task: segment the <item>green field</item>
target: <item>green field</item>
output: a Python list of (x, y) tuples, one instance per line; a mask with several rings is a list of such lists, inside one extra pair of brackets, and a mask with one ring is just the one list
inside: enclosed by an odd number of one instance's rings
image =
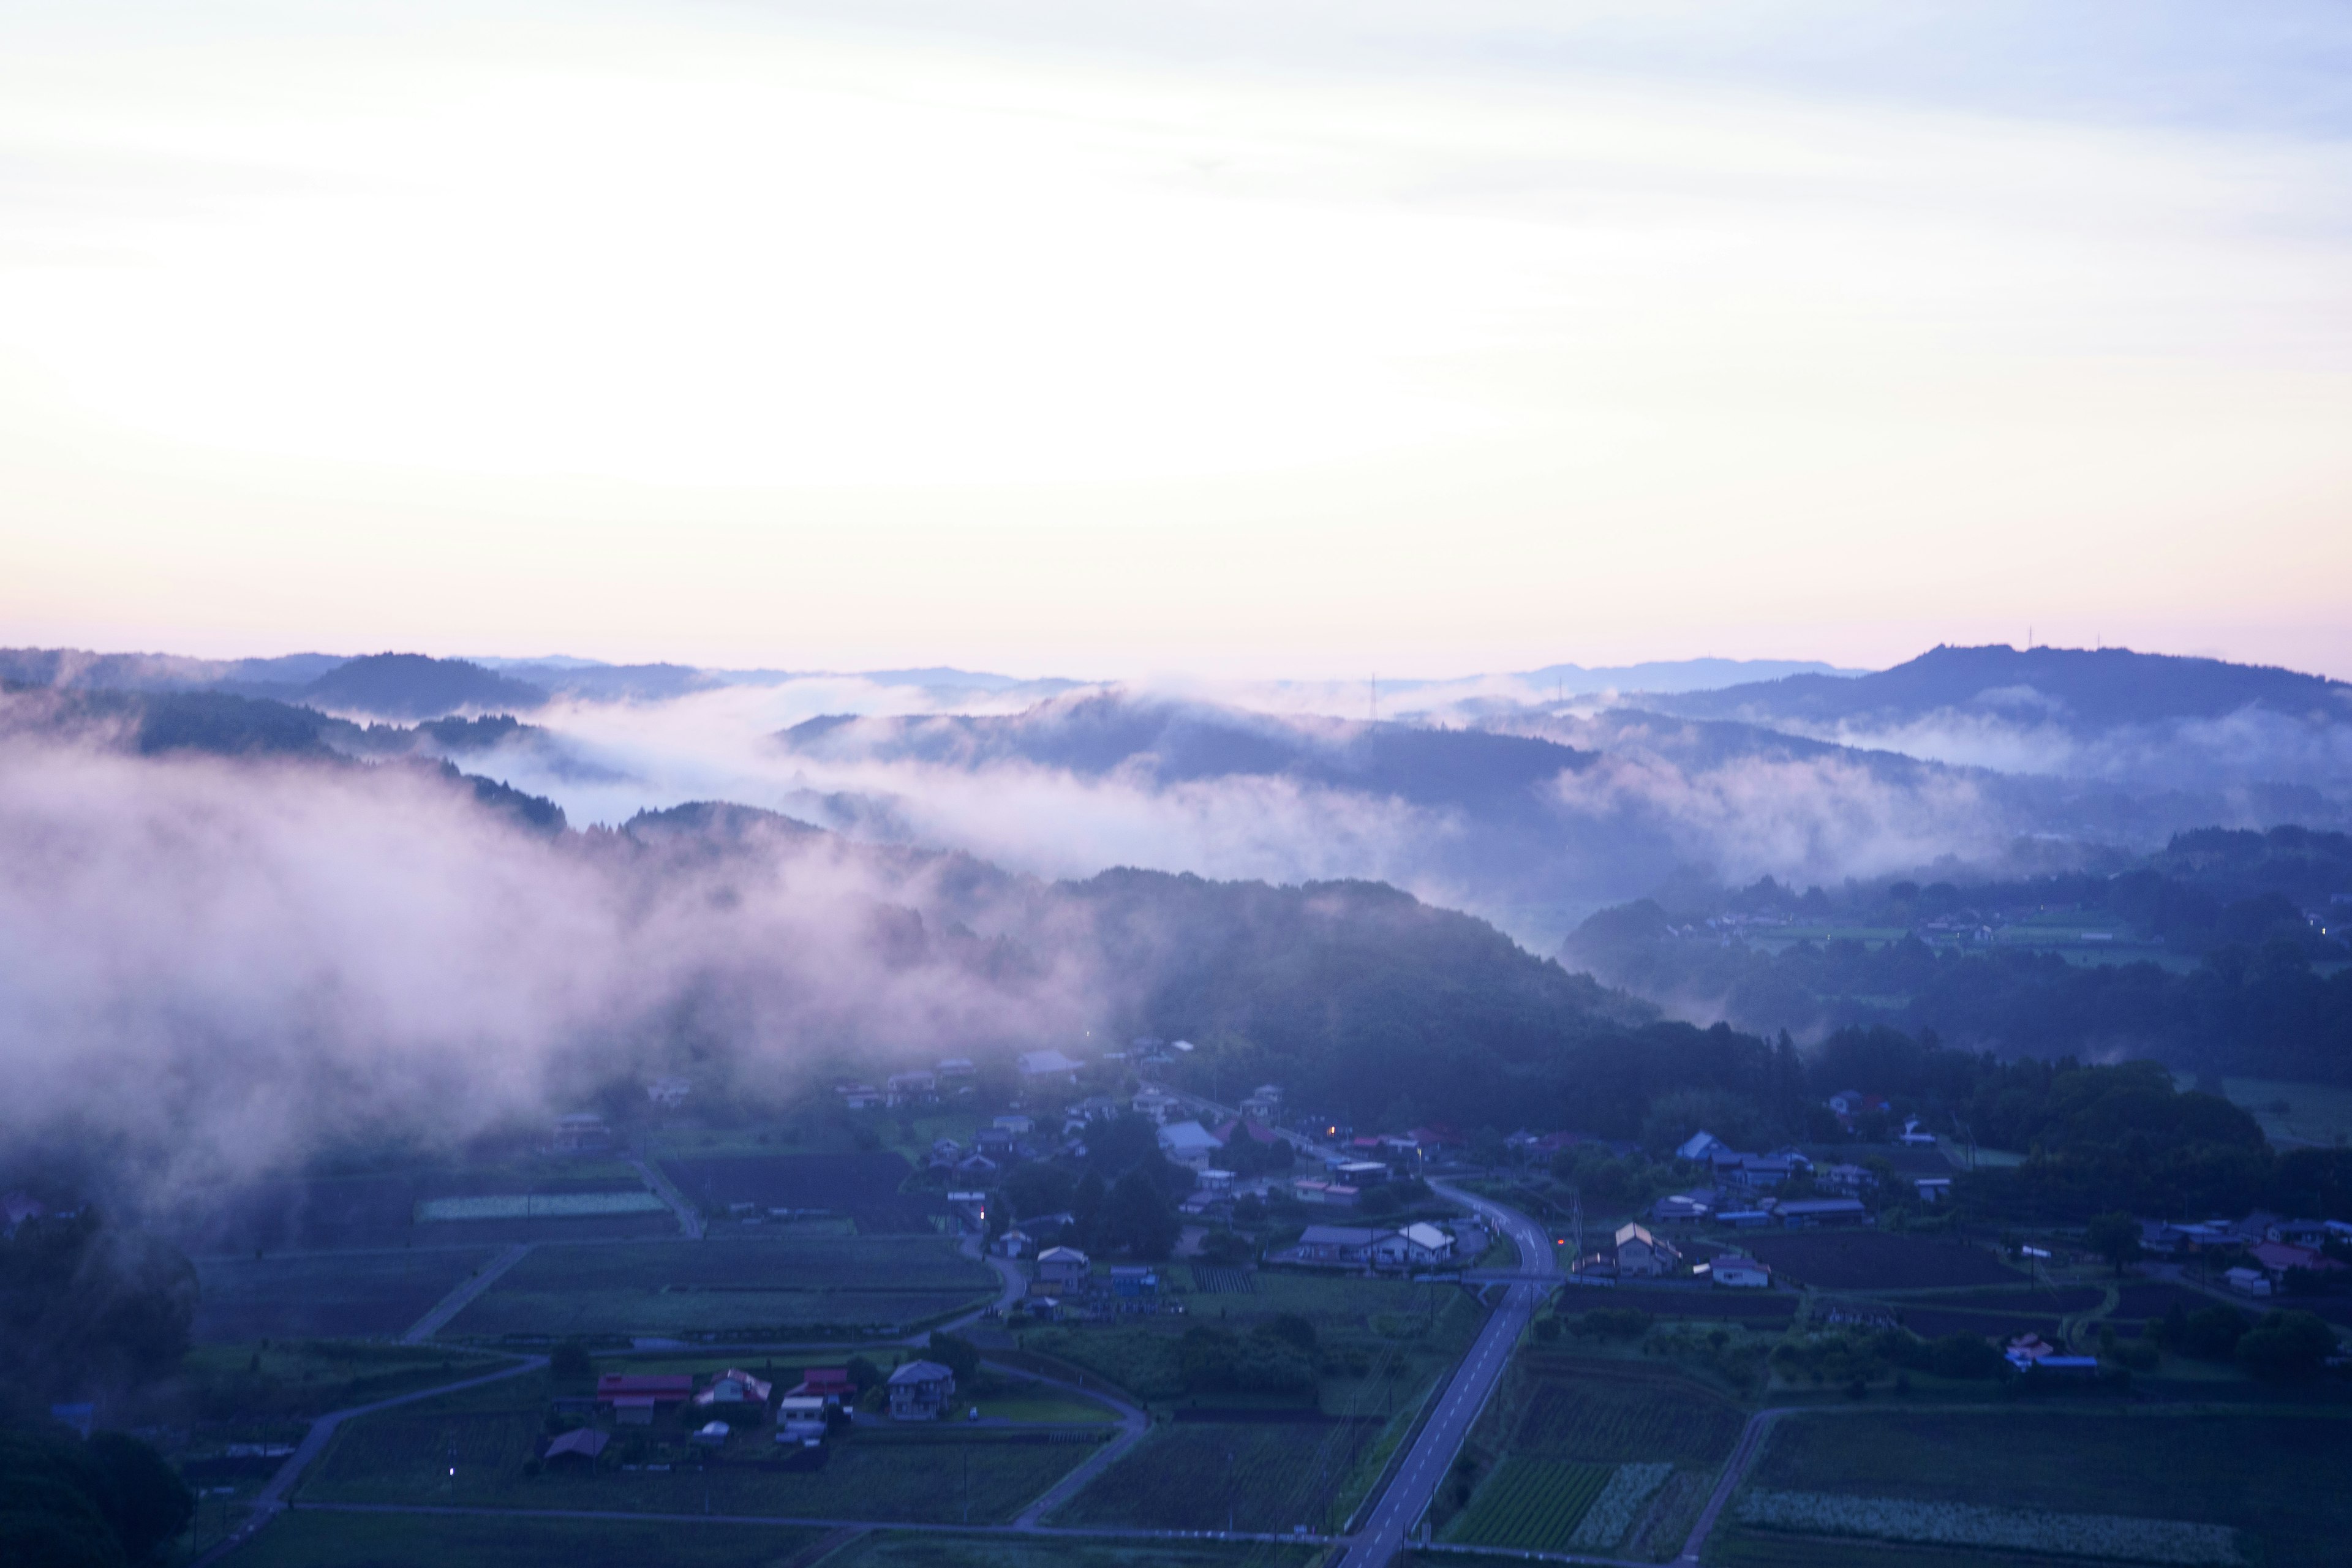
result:
[(2204, 1523), (2231, 1527), (2260, 1537), (2266, 1568), (2342, 1563), (2352, 1523), (2352, 1494), (2342, 1483), (2352, 1468), (2352, 1419), (2284, 1413), (2261, 1415), (2185, 1415), (2043, 1406), (2028, 1413), (1863, 1413), (1783, 1419), (1749, 1479), (1751, 1488)]
[(1569, 1549), (1575, 1528), (1614, 1473), (1612, 1467), (1515, 1458), (1507, 1459), (1477, 1491), (1467, 1510), (1456, 1517), (1445, 1534), (1448, 1541), (1472, 1544), (1554, 1551)]
[(1055, 1525), (1282, 1532), (1301, 1524), (1322, 1530), (1345, 1481), (1381, 1432), (1378, 1426), (1185, 1423), (1161, 1426), (1057, 1512), (1050, 1521)]
[[(824, 1468), (807, 1471), (755, 1468), (779, 1453), (766, 1427), (740, 1432), (707, 1470), (674, 1424), (617, 1438), (604, 1467), (592, 1474), (526, 1473), (543, 1443), (548, 1385), (542, 1373), (526, 1374), (349, 1423), (339, 1434), (301, 1489), (301, 1501), (846, 1518), (935, 1523), (996, 1522), (1018, 1510), (1094, 1450), (1096, 1433), (1076, 1443), (940, 1426), (862, 1432), (830, 1445)], [(618, 1468), (640, 1442), (645, 1469)]]
[(2228, 1099), (2253, 1114), (2273, 1144), (2282, 1147), (2314, 1145), (2330, 1147), (2352, 1142), (2352, 1089), (2338, 1086), (2245, 1079), (2224, 1079), (2223, 1089)]
[[(1320, 1387), (1320, 1407), (1335, 1414), (1352, 1409), (1385, 1414), (1418, 1397), (1428, 1380), (1451, 1366), (1475, 1334), (1484, 1314), (1459, 1287), (1260, 1272), (1253, 1292), (1189, 1296), (1189, 1315), (1159, 1317), (1127, 1325), (1037, 1328), (1021, 1336), (1024, 1348), (1050, 1354), (1088, 1370), (1146, 1401), (1174, 1401), (1185, 1397), (1174, 1346), (1188, 1327), (1205, 1323), (1244, 1335), (1284, 1313), (1303, 1317), (1316, 1328), (1319, 1355), (1334, 1366)], [(1216, 1394), (1202, 1401), (1223, 1405), (1250, 1401)]]
[(287, 1339), (397, 1336), (496, 1255), (492, 1248), (458, 1247), (204, 1258), (196, 1264), (202, 1295), (192, 1334), (200, 1343)]
[(509, 1357), (477, 1355), (443, 1347), (329, 1341), (273, 1341), (267, 1349), (250, 1343), (197, 1346), (184, 1359), (182, 1369), (200, 1415), (211, 1421), (305, 1417), (443, 1384), (512, 1363)]
[(879, 1531), (868, 1533), (824, 1560), (824, 1568), (1306, 1568), (1318, 1549), (1254, 1543), (1089, 1540), (1035, 1536), (976, 1536)]
[(541, 1246), (507, 1274), (444, 1331), (454, 1338), (525, 1334), (668, 1333), (744, 1330), (789, 1338), (793, 1331), (830, 1332), (905, 1326), (989, 1299), (998, 1283), (985, 1264), (961, 1257), (945, 1239), (918, 1237), (790, 1237), (752, 1240)]
[(583, 1568), (583, 1564), (627, 1563), (633, 1568), (782, 1568), (824, 1532), (801, 1527), (549, 1519), (512, 1519), (326, 1511), (299, 1509), (277, 1520), (233, 1555), (238, 1568)]

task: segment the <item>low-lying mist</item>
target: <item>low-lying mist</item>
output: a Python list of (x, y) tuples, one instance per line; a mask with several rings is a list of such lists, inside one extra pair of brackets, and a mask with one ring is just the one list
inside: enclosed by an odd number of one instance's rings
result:
[[(155, 1181), (217, 1180), (273, 1169), (334, 1141), (419, 1131), (447, 1141), (568, 1105), (610, 1077), (692, 1068), (778, 1091), (840, 1059), (933, 1058), (941, 1045), (1067, 1037), (1102, 998), (1082, 942), (1057, 942), (1018, 881), (978, 877), (950, 859), (861, 853), (838, 839), (752, 821), (721, 854), (708, 833), (532, 834), (427, 773), (395, 768), (181, 756), (154, 759), (19, 736), (0, 746), (0, 1141), (21, 1149), (66, 1137)], [(997, 905), (1024, 940), (1013, 956), (951, 922), (986, 929)]]

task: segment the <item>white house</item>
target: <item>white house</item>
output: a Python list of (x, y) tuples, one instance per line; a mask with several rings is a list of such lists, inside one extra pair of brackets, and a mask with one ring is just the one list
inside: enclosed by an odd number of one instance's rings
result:
[(932, 1072), (917, 1070), (892, 1074), (886, 1080), (885, 1089), (888, 1103), (894, 1106), (920, 1103), (937, 1098), (938, 1076)]
[(1213, 1154), (1224, 1146), (1195, 1119), (1162, 1126), (1158, 1134), (1159, 1147), (1165, 1157), (1174, 1163), (1198, 1171), (1207, 1168)]
[(1917, 1117), (1906, 1119), (1898, 1141), (1905, 1145), (1916, 1146), (1934, 1146), (1937, 1141), (1934, 1134), (1921, 1130)]
[(1722, 1255), (1714, 1259), (1710, 1267), (1710, 1278), (1715, 1285), (1729, 1288), (1752, 1289), (1769, 1289), (1771, 1284), (1771, 1268), (1756, 1259), (1734, 1255)]
[(1682, 1261), (1679, 1251), (1638, 1224), (1629, 1223), (1618, 1228), (1614, 1236), (1614, 1261), (1619, 1276), (1654, 1277), (1670, 1273)]
[(1373, 1244), (1373, 1259), (1382, 1266), (1424, 1268), (1439, 1265), (1453, 1258), (1455, 1244), (1454, 1237), (1433, 1225), (1417, 1223), (1381, 1235)]
[(898, 1420), (934, 1420), (945, 1413), (956, 1389), (951, 1369), (939, 1363), (926, 1361), (914, 1361), (896, 1369), (888, 1379), (887, 1389), (891, 1416)]
[(824, 1438), (827, 1428), (826, 1400), (821, 1397), (803, 1395), (788, 1395), (780, 1402), (778, 1412), (778, 1441), (808, 1442)]
[(1130, 1107), (1135, 1113), (1146, 1117), (1156, 1124), (1164, 1124), (1178, 1108), (1179, 1103), (1173, 1096), (1160, 1089), (1147, 1087), (1137, 1093), (1130, 1101)]
[(1056, 1050), (1049, 1049), (1018, 1054), (1017, 1060), (1018, 1070), (1024, 1078), (1035, 1079), (1059, 1076), (1073, 1080), (1085, 1064)]
[(1681, 1159), (1692, 1161), (1706, 1161), (1717, 1151), (1728, 1149), (1723, 1141), (1702, 1130), (1695, 1134), (1677, 1148), (1676, 1154)]
[(691, 1084), (685, 1077), (672, 1075), (656, 1079), (645, 1087), (649, 1100), (656, 1107), (666, 1110), (677, 1109), (690, 1097)]
[(1360, 1264), (1372, 1258), (1374, 1247), (1382, 1233), (1367, 1227), (1315, 1225), (1305, 1227), (1297, 1245), (1302, 1258), (1317, 1261)]
[(1073, 1287), (1083, 1285), (1091, 1274), (1091, 1259), (1082, 1251), (1069, 1247), (1054, 1247), (1037, 1255), (1036, 1270), (1038, 1280), (1057, 1286)]
[(2223, 1281), (2226, 1288), (2236, 1293), (2251, 1297), (2266, 1297), (2272, 1294), (2272, 1281), (2259, 1269), (2244, 1268), (2233, 1268), (2224, 1271)]

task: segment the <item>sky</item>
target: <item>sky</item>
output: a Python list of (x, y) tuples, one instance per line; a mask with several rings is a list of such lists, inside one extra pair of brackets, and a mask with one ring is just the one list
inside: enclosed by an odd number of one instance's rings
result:
[(0, 7), (0, 642), (240, 655), (329, 648), (850, 668), (950, 662), (1023, 674), (1398, 677), (1716, 655), (1888, 665), (1937, 642), (2101, 642), (2352, 672), (2352, 13), (2329, 5), (2045, 5), (1031, 4), (96, 4)]

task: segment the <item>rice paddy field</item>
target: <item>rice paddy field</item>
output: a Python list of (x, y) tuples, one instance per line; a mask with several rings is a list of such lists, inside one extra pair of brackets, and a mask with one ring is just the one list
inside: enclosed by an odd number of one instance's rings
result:
[[(2352, 1521), (2352, 1496), (2341, 1480), (2352, 1468), (2352, 1419), (2285, 1412), (2258, 1415), (2183, 1415), (2042, 1405), (2029, 1413), (1855, 1412), (1782, 1420), (1742, 1491), (1768, 1500), (1747, 1505), (1716, 1559), (1744, 1563), (1748, 1542), (1773, 1535), (1820, 1535), (1822, 1520), (1845, 1518), (1849, 1531), (1887, 1530), (1927, 1547), (2046, 1552), (2061, 1540), (2108, 1541), (2120, 1561), (2221, 1561), (2213, 1542), (2234, 1536), (2251, 1560), (2271, 1568), (2340, 1563)], [(2042, 1522), (2003, 1547), (1981, 1510), (2032, 1516)], [(2146, 1542), (2167, 1539), (2178, 1548), (2168, 1560)], [(2103, 1521), (2153, 1521), (2175, 1531)], [(1833, 1501), (1774, 1502), (1790, 1497)]]
[(665, 1335), (740, 1331), (750, 1337), (845, 1336), (856, 1331), (899, 1329), (990, 1298), (998, 1285), (987, 1265), (961, 1256), (951, 1242), (930, 1237), (795, 1237), (723, 1241), (541, 1246), (506, 1274), (443, 1331), (448, 1338), (598, 1334)]
[(494, 1256), (490, 1248), (461, 1247), (202, 1258), (196, 1264), (201, 1294), (192, 1336), (199, 1344), (273, 1340), (388, 1337), (402, 1333)]

